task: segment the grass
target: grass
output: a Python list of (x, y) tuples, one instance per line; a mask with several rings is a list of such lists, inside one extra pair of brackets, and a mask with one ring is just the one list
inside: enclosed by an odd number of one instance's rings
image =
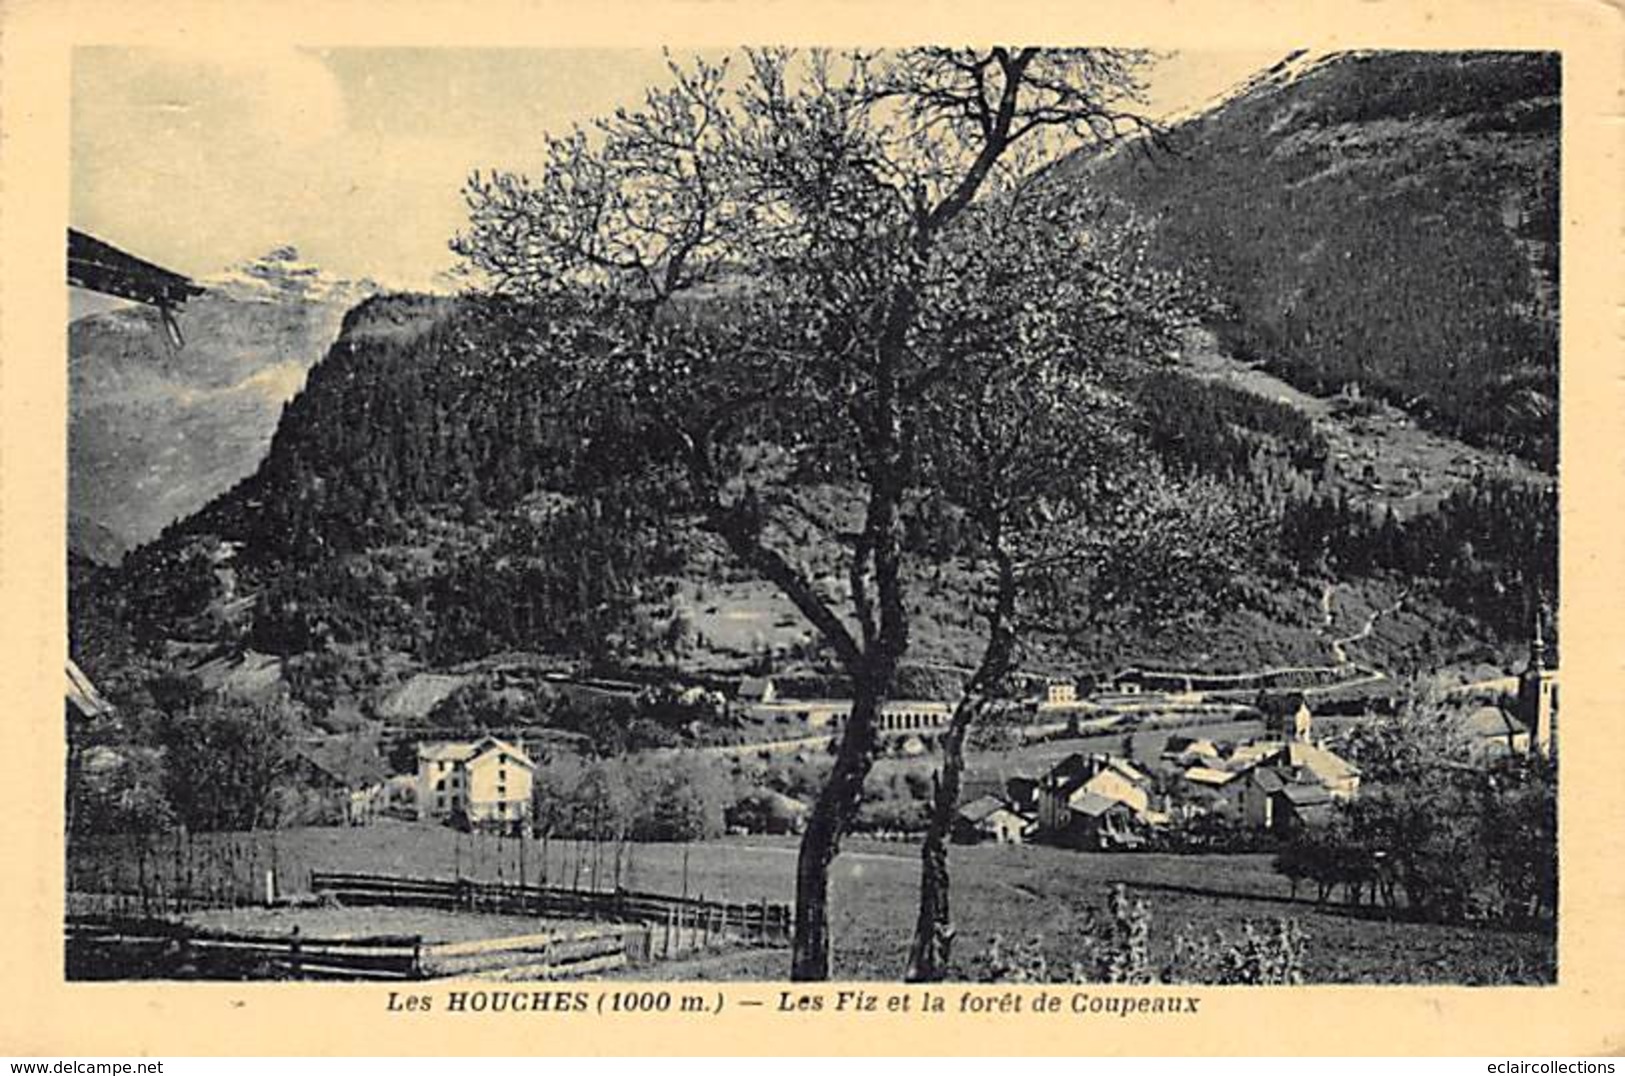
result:
[[(975, 958), (988, 952), (996, 936), (1007, 943), (1037, 939), (1053, 965), (1066, 966), (1115, 882), (1123, 882), (1153, 909), (1153, 954), (1167, 956), (1177, 930), (1196, 937), (1236, 931), (1245, 919), (1296, 918), (1310, 937), (1306, 976), (1312, 982), (1442, 982), (1485, 983), (1539, 975), (1556, 960), (1551, 936), (1387, 921), (1291, 898), (1288, 884), (1271, 870), (1269, 856), (1201, 856), (1088, 854), (1037, 846), (955, 848), (952, 854), (959, 971), (970, 976)], [(901, 977), (915, 913), (919, 865), (914, 846), (851, 840), (832, 870), (832, 923), (837, 978), (887, 980)], [(708, 885), (777, 883), (782, 899), (790, 899), (794, 855), (787, 843), (756, 842), (749, 857), (720, 844), (690, 854), (690, 875)], [(671, 973), (704, 976), (713, 969), (725, 978), (783, 977), (784, 954), (711, 961)]]
[[(1552, 981), (1556, 944), (1551, 934), (1387, 921), (1361, 910), (1296, 901), (1265, 855), (1194, 856), (1084, 853), (1038, 846), (955, 847), (951, 856), (959, 974), (971, 977), (977, 957), (987, 953), (996, 937), (1007, 943), (1037, 939), (1052, 963), (1065, 967), (1116, 882), (1125, 884), (1151, 907), (1153, 956), (1168, 954), (1176, 931), (1193, 937), (1236, 931), (1245, 920), (1296, 919), (1309, 936), (1308, 981), (1382, 983)], [(850, 839), (830, 872), (835, 975), (850, 980), (896, 980), (901, 976), (914, 920), (919, 868), (916, 845)], [(301, 870), (350, 870), (448, 878), (458, 870), (471, 877), (518, 879), (517, 842), (460, 835), (445, 828), (400, 823), (350, 829), (308, 829), (277, 832), (278, 860), (295, 880)], [(730, 838), (689, 845), (635, 845), (623, 865), (622, 883), (640, 889), (738, 901), (793, 901), (796, 845), (792, 838)], [(787, 954), (781, 950), (710, 957), (647, 971), (676, 978), (781, 979), (786, 973)], [(572, 877), (576, 849), (549, 842), (548, 877), (555, 884)], [(98, 857), (105, 868), (128, 847), (103, 841), (97, 858), (82, 850), (72, 873), (84, 880)], [(529, 842), (525, 880), (535, 882), (541, 876), (540, 842)], [(389, 913), (358, 912), (375, 929), (398, 929)], [(592, 850), (583, 848), (582, 862), (591, 866)], [(599, 873), (601, 886), (611, 884), (607, 869)], [(582, 872), (581, 886), (591, 886), (591, 872)], [(613, 862), (613, 850), (602, 850), (603, 862)], [(226, 916), (259, 916), (244, 909)]]
[(299, 907), (249, 908), (201, 910), (185, 914), (186, 922), (200, 928), (269, 935), (287, 935), (297, 926), (303, 937), (322, 939), (384, 935), (419, 935), (427, 943), (479, 940), (488, 938), (542, 933), (562, 925), (574, 929), (578, 924), (515, 915), (473, 914), (417, 908), (363, 907)]

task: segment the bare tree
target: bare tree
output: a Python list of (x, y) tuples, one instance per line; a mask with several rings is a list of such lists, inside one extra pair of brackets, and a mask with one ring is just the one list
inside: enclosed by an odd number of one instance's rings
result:
[[(1234, 569), (1243, 546), (1239, 512), (1222, 487), (1166, 474), (1135, 431), (1134, 405), (1125, 391), (1136, 375), (1176, 346), (1194, 303), (1184, 282), (1146, 262), (1148, 229), (1121, 208), (1041, 177), (970, 211), (948, 243), (960, 250), (958, 290), (977, 297), (978, 324), (957, 324), (931, 347), (955, 357), (951, 379), (932, 400), (922, 459), (925, 487), (964, 520), (960, 569), (979, 584), (983, 652), (941, 740), (942, 760), (923, 846), (920, 905), (907, 976), (923, 982), (942, 978), (948, 969), (952, 938), (947, 847), (963, 782), (965, 738), (980, 715), (1002, 703), (1025, 645), (1038, 636), (1056, 641), (1099, 616), (1103, 579), (1118, 580), (1107, 601), (1153, 621), (1213, 593)], [(1127, 557), (1140, 557), (1147, 534), (1163, 557), (1153, 585), (1123, 585)]]
[(742, 75), (721, 64), (672, 65), (672, 84), (587, 130), (552, 141), (542, 176), (474, 175), (466, 189), (471, 225), (452, 245), (499, 293), (537, 301), (551, 313), (536, 342), (573, 356), (582, 392), (632, 418), (645, 459), (680, 468), (685, 507), (738, 561), (781, 590), (821, 635), (853, 683), (853, 705), (830, 777), (811, 814), (798, 857), (793, 979), (829, 977), (828, 870), (859, 805), (877, 747), (875, 720), (909, 645), (906, 521), (922, 479), (923, 427), (966, 356), (930, 345), (976, 329), (997, 331), (999, 318), (961, 288), (949, 236), (988, 192), (1038, 171), (1069, 147), (1113, 142), (1144, 130), (1140, 73), (1151, 57), (1127, 50), (998, 48), (843, 54), (750, 51)]

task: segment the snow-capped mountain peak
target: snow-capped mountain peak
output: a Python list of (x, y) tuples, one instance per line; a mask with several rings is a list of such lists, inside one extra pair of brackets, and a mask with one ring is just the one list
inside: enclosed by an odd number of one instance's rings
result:
[(223, 272), (202, 281), (210, 289), (240, 301), (264, 301), (279, 302), (296, 301), (352, 304), (380, 290), (375, 281), (365, 279), (354, 281), (341, 278), (329, 273), (316, 264), (303, 260), (296, 246), (290, 244), (275, 247), (260, 257), (234, 265)]

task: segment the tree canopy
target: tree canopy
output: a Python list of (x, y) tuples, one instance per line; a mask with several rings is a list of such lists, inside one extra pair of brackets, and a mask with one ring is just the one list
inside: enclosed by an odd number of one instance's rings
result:
[[(993, 560), (1006, 532), (1061, 533), (1122, 490), (1109, 476), (1129, 445), (1113, 436), (1114, 368), (1165, 348), (1177, 283), (1140, 258), (1132, 219), (1044, 180), (1061, 149), (1113, 143), (1144, 130), (1142, 72), (1152, 57), (1132, 50), (998, 48), (858, 52), (747, 50), (741, 73), (729, 61), (671, 65), (671, 82), (587, 129), (549, 140), (542, 174), (475, 173), (464, 189), (471, 217), (452, 246), (493, 291), (530, 304), (534, 345), (571, 358), (564, 399), (611, 416), (624, 469), (670, 474), (671, 511), (693, 518), (744, 566), (779, 588), (821, 636), (853, 683), (853, 707), (831, 775), (810, 817), (799, 863), (794, 977), (824, 978), (828, 971), (827, 868), (857, 811), (876, 746), (873, 719), (909, 646), (908, 525), (936, 489), (1002, 521), (975, 539)], [(979, 392), (994, 409), (966, 406)]]

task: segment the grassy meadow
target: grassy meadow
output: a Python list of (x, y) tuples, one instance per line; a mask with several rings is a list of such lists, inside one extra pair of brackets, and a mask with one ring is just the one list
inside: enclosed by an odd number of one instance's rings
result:
[[(1307, 977), (1311, 982), (1373, 983), (1553, 981), (1556, 941), (1548, 934), (1388, 921), (1371, 910), (1316, 905), (1306, 896), (1295, 901), (1267, 855), (1184, 856), (1146, 853), (1083, 853), (1040, 846), (955, 847), (952, 854), (959, 974), (971, 979), (996, 937), (1005, 945), (1037, 941), (1053, 966), (1065, 967), (1117, 882), (1151, 907), (1153, 956), (1169, 954), (1176, 931), (1194, 937), (1236, 932), (1246, 920), (1296, 919), (1308, 936)], [(432, 877), (517, 881), (521, 875), (519, 841), (459, 834), (443, 827), (386, 822), (369, 827), (303, 829), (193, 840), (194, 878), (202, 878), (204, 858), (231, 842), (258, 842), (260, 858), (269, 860), (273, 844), (284, 891), (301, 891), (311, 870), (376, 872)], [(850, 839), (831, 871), (835, 975), (846, 980), (900, 979), (914, 919), (919, 867), (915, 844)], [(738, 901), (792, 901), (794, 894), (795, 839), (752, 837), (694, 843), (627, 845), (622, 851), (621, 882), (629, 888)], [(556, 841), (525, 843), (523, 879), (553, 884), (612, 887), (616, 849)], [(787, 952), (731, 953), (634, 972), (678, 978), (778, 979), (787, 974)], [(69, 869), (76, 888), (105, 888), (118, 876), (134, 880), (133, 848), (126, 842), (107, 841), (77, 850)], [(357, 932), (399, 930), (394, 908), (344, 911), (345, 923)], [(246, 908), (223, 915), (249, 929), (268, 913)], [(316, 934), (334, 912), (317, 908), (302, 930)], [(491, 933), (513, 933), (512, 917), (492, 917)], [(273, 917), (281, 930), (305, 913), (279, 911)]]

